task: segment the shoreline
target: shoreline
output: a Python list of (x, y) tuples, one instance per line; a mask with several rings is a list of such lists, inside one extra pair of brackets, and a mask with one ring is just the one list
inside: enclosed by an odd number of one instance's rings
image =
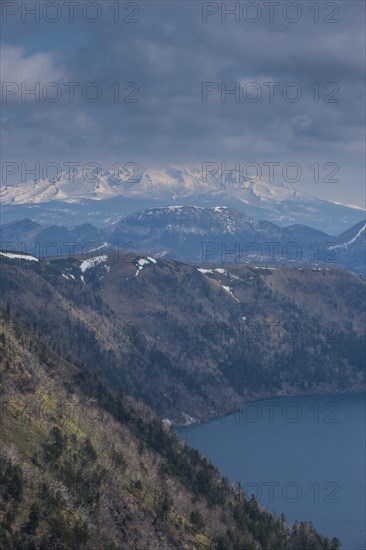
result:
[[(259, 469), (259, 478), (253, 477), (258, 480), (255, 482), (260, 491), (260, 496), (255, 495), (258, 500), (259, 506), (266, 510), (274, 516), (284, 513), (286, 518), (286, 524), (290, 527), (297, 521), (299, 516), (295, 514), (291, 515), (288, 505), (291, 501), (286, 501), (286, 499), (274, 501), (268, 501), (268, 497), (265, 497), (263, 501), (261, 499), (266, 489), (269, 485), (268, 479), (275, 480), (279, 488), (279, 500), (283, 496), (283, 492), (281, 493), (284, 487), (297, 484), (304, 490), (301, 494), (301, 498), (305, 493), (305, 488), (309, 489), (306, 476), (302, 478), (300, 473), (300, 478), (290, 477), (286, 478), (286, 469), (283, 471), (285, 472), (284, 477), (281, 472), (278, 477), (277, 477), (270, 473), (268, 478), (262, 476), (263, 472)], [(348, 402), (352, 411), (357, 410), (358, 412), (356, 425), (357, 423), (358, 430), (361, 425), (364, 429), (365, 420), (364, 415), (364, 406), (366, 399), (364, 388), (358, 387), (350, 390), (350, 389), (343, 391), (316, 392), (318, 393), (311, 392), (299, 394), (285, 395), (279, 395), (263, 399), (247, 400), (246, 403), (250, 403), (264, 401), (269, 401), (273, 399), (285, 397), (291, 400), (297, 397), (306, 398), (320, 398), (325, 399), (329, 396), (329, 403), (333, 402), (336, 403), (339, 397), (345, 398), (344, 403), (340, 403), (340, 409), (336, 412), (342, 412), (344, 406), (346, 409)], [(199, 442), (201, 441), (201, 437), (210, 439), (214, 442), (211, 446), (212, 448), (217, 446), (218, 437), (227, 429), (236, 429), (233, 425), (234, 422), (229, 422), (227, 426), (223, 426), (219, 423), (206, 432), (196, 432), (193, 430), (189, 433), (181, 428), (189, 428), (194, 426), (182, 426), (176, 430), (177, 435), (182, 443), (186, 442), (189, 446), (194, 448), (202, 455), (206, 457), (209, 462), (219, 469), (221, 474), (223, 471), (223, 465), (218, 463), (217, 456), (212, 452), (203, 452), (200, 448)], [(312, 522), (319, 533), (329, 537), (336, 535), (342, 544), (341, 548), (361, 548), (361, 546), (357, 546), (358, 540), (354, 543), (349, 541), (350, 534), (347, 530), (347, 525), (345, 528), (345, 523), (334, 524), (338, 528), (334, 530), (332, 535), (326, 530), (329, 526), (325, 520), (324, 522), (324, 516), (318, 516), (316, 508), (313, 505), (306, 504), (306, 498), (303, 504), (299, 504), (304, 508), (301, 508), (301, 516), (305, 522)], [(250, 496), (246, 489), (246, 482), (250, 486), (254, 485), (253, 480), (250, 474), (253, 470), (248, 468), (253, 468), (253, 461), (248, 460), (250, 465), (246, 464), (241, 466), (245, 477), (241, 478), (234, 466), (234, 470), (233, 472), (231, 462), (227, 463), (230, 465), (225, 466), (225, 474), (229, 480), (233, 494), (237, 494), (235, 492), (239, 484), (244, 493), (247, 498)], [(346, 415), (335, 421), (348, 423), (349, 426), (353, 425), (355, 418)], [(339, 487), (343, 487), (340, 482), (347, 483), (348, 479), (347, 477), (341, 478), (333, 478), (338, 482), (332, 481)], [(331, 431), (333, 439), (337, 439), (338, 430), (336, 426)], [(347, 402), (347, 398), (356, 398), (356, 405), (354, 409), (352, 401)], [(348, 462), (341, 462), (343, 470), (347, 470)], [(353, 497), (346, 493), (345, 497), (349, 503)], [(203, 424), (212, 424), (212, 422), (218, 418), (216, 417)], [(271, 429), (268, 424), (266, 419), (264, 419), (267, 431)], [(359, 530), (357, 529), (353, 533), (357, 534), (352, 536), (359, 537)], [(277, 462), (274, 468), (281, 468), (281, 463)], [(344, 506), (344, 500), (337, 501), (333, 502), (341, 503), (340, 506)], [(323, 420), (319, 420), (319, 426), (323, 425)], [(321, 500), (320, 502), (324, 503), (331, 502), (326, 500)], [(307, 409), (307, 405), (302, 409), (311, 411), (311, 408)], [(282, 419), (280, 408), (278, 408), (278, 413)], [(337, 476), (341, 475), (337, 469)], [(360, 416), (359, 405), (362, 411)], [(286, 426), (284, 426), (283, 430), (287, 430)], [(335, 463), (338, 459), (337, 457), (334, 459)], [(361, 396), (362, 402), (358, 401)], [(197, 428), (201, 426), (196, 423)], [(249, 456), (255, 452), (248, 453)], [(296, 433), (299, 430), (295, 427)], [(234, 464), (237, 459), (234, 457)], [(345, 430), (341, 428), (341, 433)], [(348, 546), (351, 542), (353, 546)], [(223, 423), (226, 421), (223, 417)], [(250, 441), (247, 439), (246, 444)], [(196, 441), (195, 445), (192, 440)], [(255, 427), (253, 431), (257, 431)], [(311, 461), (306, 463), (309, 465)], [(314, 479), (318, 479), (316, 475)], [(296, 478), (296, 482), (292, 480)], [(357, 521), (361, 521), (359, 517)], [(245, 431), (245, 426), (242, 427)], [(364, 440), (363, 435), (361, 440)], [(263, 448), (265, 449), (266, 442)], [(228, 415), (236, 413), (229, 413)], [(318, 478), (324, 480), (325, 478)], [(234, 434), (239, 432), (233, 432)], [(360, 440), (359, 434), (358, 439)]]
[[(331, 389), (314, 393), (314, 391), (295, 393), (286, 393), (282, 392), (269, 395), (267, 394), (263, 394), (246, 398), (243, 397), (239, 404), (238, 400), (230, 409), (224, 410), (218, 414), (208, 412), (204, 418), (202, 414), (200, 418), (195, 418), (191, 416), (192, 420), (182, 424), (172, 422), (171, 427), (176, 431), (185, 428), (207, 424), (212, 421), (229, 416), (237, 414), (242, 411), (244, 407), (250, 403), (254, 403), (260, 401), (268, 401), (277, 398), (318, 397), (325, 397), (330, 395), (339, 396), (362, 394), (366, 397), (366, 384), (361, 388), (348, 389), (344, 391), (338, 391)], [(217, 406), (221, 406), (225, 403), (225, 399), (217, 402)]]

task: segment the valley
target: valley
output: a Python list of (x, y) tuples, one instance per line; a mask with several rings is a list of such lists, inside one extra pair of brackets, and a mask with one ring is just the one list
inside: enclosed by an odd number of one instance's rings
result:
[(336, 269), (266, 269), (256, 266), (235, 265), (202, 268), (170, 260), (127, 254), (96, 254), (80, 257), (29, 261), (4, 256), (0, 257), (2, 272), (0, 302), (22, 321), (31, 335), (40, 337), (62, 356), (71, 361), (85, 363), (108, 384), (125, 392), (146, 403), (160, 416), (177, 425), (199, 422), (217, 414), (217, 410), (223, 406), (229, 411), (242, 400), (279, 395), (356, 391), (364, 390), (363, 352), (365, 341), (364, 293), (365, 281), (357, 275)]
[(85, 366), (78, 366), (65, 360), (34, 335), (30, 336), (19, 321), (5, 312), (1, 312), (0, 367), (0, 541), (3, 548), (19, 549), (44, 548), (96, 549), (113, 550), (124, 548), (139, 550), (224, 548), (230, 550), (255, 550), (272, 546), (286, 550), (296, 550), (299, 542), (305, 540), (317, 550), (338, 550), (338, 539), (329, 540), (316, 533), (310, 524), (303, 523), (289, 530), (281, 517), (276, 518), (261, 508), (255, 500), (247, 497), (196, 451), (181, 443), (170, 427), (154, 416), (150, 409), (123, 393), (109, 388)]

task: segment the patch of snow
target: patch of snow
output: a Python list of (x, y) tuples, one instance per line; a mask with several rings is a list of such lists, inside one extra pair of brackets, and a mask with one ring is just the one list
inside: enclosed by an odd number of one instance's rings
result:
[(336, 202), (334, 202), (334, 204), (346, 207), (353, 209), (359, 210), (364, 212), (365, 210), (366, 209), (357, 205), (344, 203)]
[(328, 249), (332, 249), (331, 250), (339, 248), (346, 248), (357, 240), (366, 229), (366, 223), (365, 223), (353, 238), (346, 242), (341, 244), (332, 246), (328, 246)]
[(38, 262), (40, 260), (39, 259), (33, 256), (29, 255), (4, 252), (1, 252), (0, 255), (3, 256), (4, 256), (10, 259), (18, 259), (30, 261), (34, 261)]
[(84, 285), (85, 286), (86, 286), (85, 281), (83, 276), (81, 274), (80, 278), (82, 282)]
[(104, 242), (103, 244), (96, 248), (92, 249), (88, 251), (89, 253), (97, 251), (101, 249), (109, 246), (107, 242)]
[(203, 273), (201, 274), (206, 274), (208, 273), (213, 274), (213, 270), (209, 269), (201, 268), (197, 268), (199, 272)]
[(241, 281), (240, 277), (234, 275), (223, 268), (206, 269), (204, 268), (196, 268), (203, 274), (212, 274), (217, 273), (221, 275), (223, 275), (231, 279), (232, 280), (237, 280)]
[(156, 264), (156, 260), (154, 258), (148, 257), (147, 258), (148, 259), (143, 258), (140, 258), (136, 263), (137, 270), (135, 276), (138, 276), (139, 272), (147, 265), (148, 265), (152, 263)]
[(232, 298), (234, 298), (239, 304), (239, 300), (236, 298), (232, 292), (231, 288), (228, 286), (221, 285), (224, 290), (232, 296)]
[(106, 255), (102, 255), (104, 256), (98, 256), (93, 258), (87, 259), (82, 261), (80, 265), (80, 269), (83, 273), (89, 269), (95, 267), (95, 266), (100, 264), (106, 262), (108, 258)]

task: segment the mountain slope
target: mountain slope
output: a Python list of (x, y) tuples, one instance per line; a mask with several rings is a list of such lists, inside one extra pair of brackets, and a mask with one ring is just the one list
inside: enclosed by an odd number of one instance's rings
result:
[(27, 205), (34, 205), (32, 217), (47, 223), (74, 223), (79, 218), (79, 223), (90, 222), (103, 226), (119, 216), (129, 214), (136, 210), (159, 205), (194, 204), (198, 206), (212, 206), (216, 204), (224, 204), (256, 218), (274, 222), (280, 225), (295, 223), (307, 224), (330, 233), (337, 233), (354, 224), (364, 217), (365, 211), (318, 199), (309, 195), (303, 194), (286, 184), (280, 183), (275, 184), (255, 178), (231, 173), (222, 174), (217, 170), (207, 174), (197, 170), (172, 167), (160, 170), (154, 169), (139, 171), (137, 167), (131, 168), (102, 168), (91, 173), (79, 168), (72, 174), (65, 172), (54, 178), (29, 181), (14, 186), (4, 185), (0, 193), (0, 202), (2, 206), (3, 222), (29, 216)]
[(2, 280), (0, 299), (28, 324), (30, 332), (39, 335), (58, 352), (71, 360), (84, 362), (113, 387), (120, 389), (147, 403), (161, 417), (182, 424), (216, 415), (219, 403), (231, 410), (235, 403), (251, 398), (279, 395), (362, 390), (365, 383), (363, 370), (365, 321), (364, 307), (365, 281), (355, 275), (340, 270), (315, 268), (267, 269), (239, 265), (199, 268), (173, 261), (116, 252), (87, 258), (32, 261), (2, 257)]
[(3, 329), (0, 339), (0, 440), (0, 547), (10, 549), (53, 548), (113, 550), (118, 549), (204, 549), (251, 550), (273, 548), (280, 550), (295, 550), (304, 542), (316, 550), (338, 550), (338, 540), (329, 541), (316, 533), (311, 525), (297, 524), (290, 531), (280, 518), (276, 518), (260, 508), (254, 499), (248, 499), (238, 487), (232, 487), (208, 461), (179, 441), (174, 433), (155, 418), (148, 409), (127, 396), (110, 391), (84, 366), (77, 366), (65, 361), (35, 337), (29, 337), (22, 325), (11, 316), (7, 313), (0, 312), (0, 319)]

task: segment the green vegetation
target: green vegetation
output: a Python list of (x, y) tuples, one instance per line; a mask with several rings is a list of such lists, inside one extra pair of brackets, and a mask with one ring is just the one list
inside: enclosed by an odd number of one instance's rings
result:
[(339, 548), (337, 540), (329, 541), (314, 531), (311, 525), (299, 523), (288, 529), (282, 517), (276, 517), (263, 510), (253, 498), (249, 499), (238, 489), (234, 490), (228, 480), (221, 477), (218, 471), (196, 451), (181, 443), (173, 431), (156, 418), (151, 410), (124, 393), (112, 389), (84, 364), (75, 365), (65, 360), (37, 337), (29, 334), (8, 309), (1, 317), (4, 330), (0, 340), (0, 394), (1, 416), (0, 481), (0, 547), (19, 550), (56, 548), (87, 549), (198, 549), (335, 550)]

